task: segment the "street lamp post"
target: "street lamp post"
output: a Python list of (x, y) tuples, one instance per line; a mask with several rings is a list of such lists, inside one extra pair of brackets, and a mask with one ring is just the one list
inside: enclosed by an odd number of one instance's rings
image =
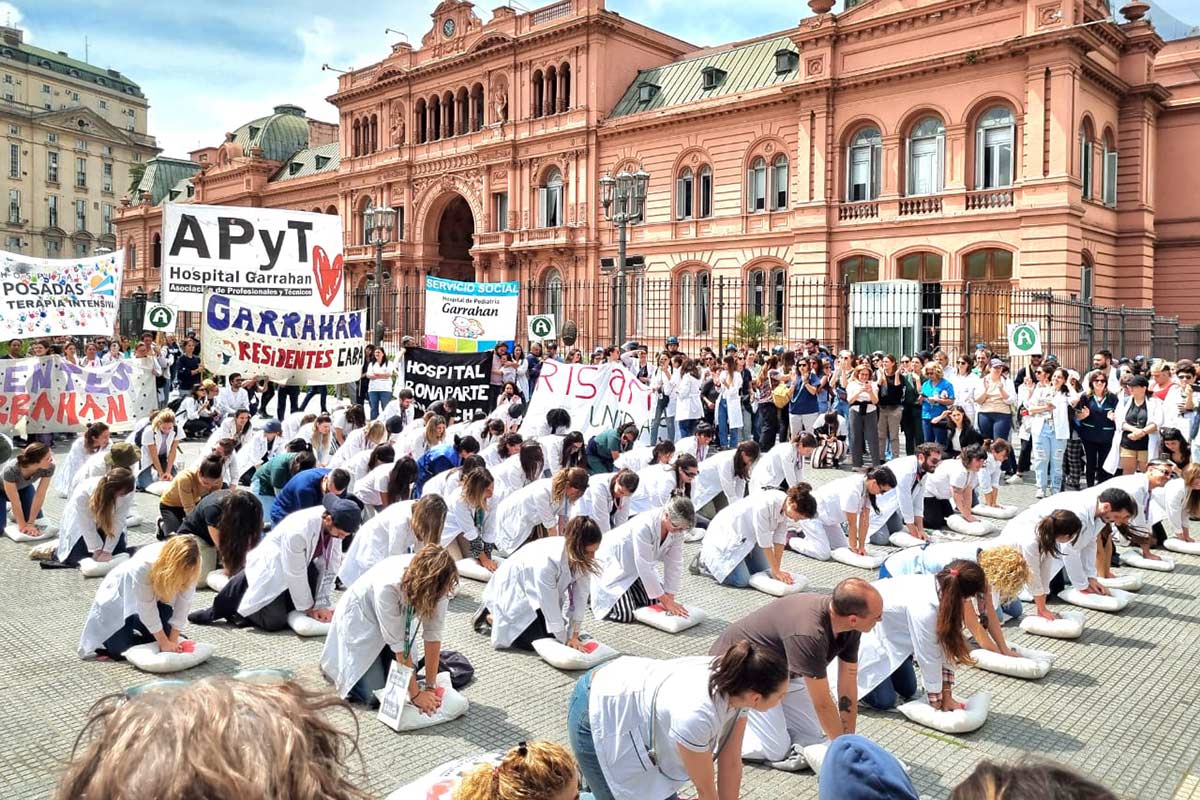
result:
[(618, 233), (618, 255), (615, 266), (616, 297), (617, 309), (613, 343), (619, 345), (625, 341), (627, 325), (627, 227), (643, 220), (648, 182), (651, 175), (640, 169), (635, 173), (623, 171), (614, 178), (607, 173), (599, 181), (601, 198), (606, 220), (614, 224)]
[(364, 212), (364, 228), (368, 233), (368, 243), (375, 247), (375, 267), (372, 286), (374, 327), (374, 345), (379, 346), (382, 342), (384, 334), (383, 309), (383, 248), (390, 240), (395, 222), (395, 210), (384, 207), (371, 207)]

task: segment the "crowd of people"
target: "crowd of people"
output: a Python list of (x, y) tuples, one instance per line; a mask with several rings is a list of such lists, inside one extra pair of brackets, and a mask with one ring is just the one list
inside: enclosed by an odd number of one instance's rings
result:
[[(562, 407), (536, 419), (525, 414), (543, 363), (558, 358), (554, 345), (496, 349), (493, 360), (494, 409), (478, 419), (462, 419), (449, 399), (417, 413), (395, 356), (373, 347), (349, 398), (312, 386), (297, 409), (299, 388), (231, 375), (220, 385), (203, 377), (192, 340), (149, 337), (129, 353), (156, 362), (164, 383), (156, 410), (118, 437), (100, 422), (80, 431), (60, 465), (49, 442), (30, 437), (0, 469), (0, 502), (21, 532), (35, 538), (50, 490), (66, 499), (56, 541), (34, 552), (44, 569), (119, 561), (101, 582), (80, 639), (79, 657), (121, 661), (134, 645), (154, 643), (163, 654), (189, 651), (185, 626), (229, 625), (281, 632), (299, 615), (328, 627), (318, 664), (338, 698), (374, 708), (396, 668), (407, 669), (403, 699), (424, 714), (436, 714), (444, 699), (436, 684), (452, 597), (465, 573), (488, 580), (469, 627), (498, 650), (534, 651), (542, 639), (590, 654), (589, 618), (632, 624), (646, 607), (685, 619), (684, 570), (739, 591), (767, 580), (790, 586), (798, 577), (783, 568), (784, 551), (879, 571), (876, 578), (847, 577), (828, 594), (789, 591), (724, 629), (706, 657), (665, 660), (624, 656), (593, 668), (577, 682), (565, 715), (570, 745), (528, 741), (510, 752), (460, 759), (428, 780), (454, 779), (453, 798), (571, 798), (584, 786), (596, 799), (667, 800), (689, 782), (703, 799), (737, 797), (744, 758), (786, 769), (813, 766), (823, 798), (916, 798), (914, 786), (895, 756), (857, 734), (858, 707), (887, 709), (918, 696), (939, 712), (964, 708), (954, 674), (975, 647), (1014, 657), (1001, 623), (1024, 615), (1018, 595), (1026, 591), (1036, 617), (1058, 619), (1049, 602), (1067, 590), (1104, 597), (1122, 562), (1113, 542), (1129, 543), (1146, 560), (1191, 540), (1187, 522), (1200, 512), (1200, 466), (1193, 462), (1195, 366), (1098, 355), (1082, 376), (1046, 355), (1016, 370), (982, 345), (970, 356), (833, 353), (812, 339), (789, 350), (701, 349), (691, 358), (673, 336), (654, 356), (636, 342), (596, 350), (593, 362), (620, 362), (655, 396), (650, 421), (590, 433)], [(237, 741), (264, 748), (286, 741), (268, 760), (284, 782), (319, 781), (331, 798), (363, 796), (346, 774), (347, 745), (320, 712), (335, 702), (286, 683), (272, 688), (210, 678), (164, 698), (157, 693), (99, 704), (59, 790), (62, 797), (110, 797), (112, 753), (136, 730), (155, 729), (152, 747), (169, 753), (176, 739), (238, 720)], [(1112, 798), (1108, 791), (1052, 764), (1009, 768), (984, 762), (953, 797), (1057, 797), (1054, 786), (1070, 781), (1080, 797)], [(997, 535), (946, 541), (934, 532), (978, 521), (1032, 467), (1039, 501), (1014, 516)], [(244, 753), (183, 776), (221, 796), (272, 797), (238, 766), (252, 756)], [(127, 540), (136, 490), (159, 495), (155, 543), (133, 548)], [(87, 345), (85, 358), (122, 357), (121, 343), (95, 344)], [(814, 489), (809, 471), (839, 468), (847, 458), (851, 468)], [(199, 456), (186, 464), (180, 441), (204, 438)], [(864, 564), (902, 533), (907, 546)], [(208, 604), (196, 602), (198, 584), (215, 589)], [(806, 755), (812, 745), (829, 746), (820, 762)], [(426, 798), (418, 784), (394, 797)], [(425, 680), (412, 668), (422, 650)], [(50, 351), (34, 341), (29, 356)], [(304, 410), (318, 396), (321, 413)]]

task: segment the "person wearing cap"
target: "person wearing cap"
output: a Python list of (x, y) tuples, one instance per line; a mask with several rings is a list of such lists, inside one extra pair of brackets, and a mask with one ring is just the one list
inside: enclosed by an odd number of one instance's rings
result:
[(96, 477), (100, 477), (116, 467), (122, 467), (136, 473), (139, 462), (139, 450), (136, 445), (128, 442), (115, 442), (106, 450), (98, 452), (88, 457), (76, 474), (75, 481), (81, 481)]
[(260, 429), (249, 431), (240, 447), (232, 456), (233, 464), (232, 473), (240, 484), (252, 479), (254, 472), (282, 449), (284, 442), (282, 435), (282, 424), (274, 418), (269, 418)]
[(295, 474), (277, 494), (270, 510), (271, 523), (277, 525), (287, 516), (298, 511), (320, 505), (327, 495), (342, 496), (349, 486), (350, 476), (346, 470), (339, 468), (332, 469), (317, 467)]
[(247, 554), (244, 568), (232, 577), (215, 598), (211, 608), (194, 612), (188, 616), (189, 622), (204, 625), (223, 620), (239, 623), (245, 622), (270, 633), (288, 628), (287, 617), (290, 612), (299, 611), (320, 622), (330, 622), (333, 616), (332, 592), (342, 557), (341, 540), (357, 532), (361, 521), (361, 510), (355, 501), (327, 494), (320, 505), (295, 512), (274, 528), (261, 543)]
[[(1004, 439), (1010, 441), (1013, 408), (1017, 401), (1017, 393), (1013, 382), (1004, 375), (1004, 362), (996, 357), (987, 362), (985, 374), (980, 377), (974, 389), (973, 398), (977, 412), (977, 429), (984, 440)], [(1003, 466), (1004, 471), (1010, 475), (1016, 472), (1016, 464), (1010, 451)]]
[(1124, 475), (1145, 471), (1150, 460), (1160, 452), (1161, 438), (1159, 431), (1163, 424), (1163, 403), (1149, 392), (1149, 381), (1143, 374), (1133, 374), (1126, 383), (1128, 394), (1121, 395), (1112, 419), (1116, 423), (1111, 448), (1103, 464), (1104, 471), (1114, 475), (1119, 467)]
[(667, 353), (672, 356), (680, 352), (679, 345), (680, 343), (678, 337), (674, 336), (668, 336), (665, 343)]

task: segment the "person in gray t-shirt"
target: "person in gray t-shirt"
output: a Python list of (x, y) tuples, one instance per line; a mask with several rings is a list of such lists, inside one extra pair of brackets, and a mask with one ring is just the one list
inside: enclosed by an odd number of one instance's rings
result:
[(44, 503), (54, 472), (53, 456), (49, 447), (41, 443), (34, 443), (27, 446), (16, 456), (6, 461), (0, 471), (0, 477), (3, 483), (3, 491), (0, 495), (0, 518), (6, 513), (8, 504), (12, 503), (14, 520), (18, 531), (32, 537), (39, 534), (33, 521), (41, 517)]

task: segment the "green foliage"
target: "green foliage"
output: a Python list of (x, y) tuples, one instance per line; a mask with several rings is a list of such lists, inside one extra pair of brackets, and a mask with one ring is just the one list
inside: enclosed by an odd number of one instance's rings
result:
[(757, 348), (763, 343), (779, 335), (779, 328), (775, 320), (761, 315), (747, 313), (737, 316), (732, 334), (739, 344), (746, 344), (753, 349)]

